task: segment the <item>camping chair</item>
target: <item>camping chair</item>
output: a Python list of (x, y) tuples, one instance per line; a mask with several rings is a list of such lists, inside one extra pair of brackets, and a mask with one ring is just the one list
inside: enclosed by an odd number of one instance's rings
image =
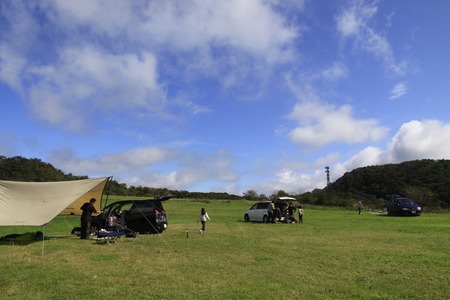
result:
[(120, 223), (114, 222), (113, 221), (113, 226), (116, 230), (123, 231), (125, 232), (125, 236), (128, 237), (133, 237), (133, 241), (137, 239), (138, 239), (138, 232), (136, 232), (128, 228)]
[(107, 243), (109, 246), (110, 242), (118, 243), (117, 242), (118, 239), (122, 240), (121, 237), (126, 234), (125, 231), (121, 231), (117, 230), (118, 231), (99, 231), (97, 234), (97, 238), (95, 239), (97, 242), (98, 243)]

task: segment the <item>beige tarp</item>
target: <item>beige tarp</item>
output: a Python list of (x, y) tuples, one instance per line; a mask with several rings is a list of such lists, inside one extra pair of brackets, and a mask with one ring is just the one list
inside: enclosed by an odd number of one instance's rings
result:
[(60, 213), (71, 214), (69, 213), (80, 214), (80, 208), (83, 203), (89, 201), (90, 198), (97, 198), (96, 207), (99, 212), (102, 194), (109, 177), (72, 181), (50, 182), (30, 182), (0, 181), (0, 226), (42, 226), (49, 222)]

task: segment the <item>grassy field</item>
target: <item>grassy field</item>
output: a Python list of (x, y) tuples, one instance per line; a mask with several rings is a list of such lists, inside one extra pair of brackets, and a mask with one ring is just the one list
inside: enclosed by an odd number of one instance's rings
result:
[[(0, 278), (1, 299), (80, 299), (85, 298), (114, 299), (450, 299), (450, 214), (425, 214), (419, 217), (387, 217), (364, 212), (361, 216), (354, 211), (313, 208), (305, 208), (304, 224), (264, 224), (243, 222), (243, 213), (251, 204), (243, 201), (221, 201), (199, 202), (173, 199), (165, 202), (170, 227), (161, 235), (141, 235), (134, 241), (129, 238), (112, 245), (100, 245), (92, 241), (84, 241), (70, 235), (71, 228), (79, 225), (79, 216), (59, 216), (45, 227), (45, 235), (54, 239), (23, 245), (0, 245), (0, 260), (2, 267)], [(207, 234), (199, 235), (200, 224), (195, 222), (201, 207), (205, 207), (212, 219), (207, 225)], [(0, 235), (42, 230), (38, 227), (0, 227)]]

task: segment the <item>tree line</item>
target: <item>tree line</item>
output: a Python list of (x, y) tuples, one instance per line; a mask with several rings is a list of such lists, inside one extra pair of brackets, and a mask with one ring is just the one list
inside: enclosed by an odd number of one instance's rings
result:
[[(89, 179), (87, 175), (77, 176), (70, 173), (67, 174), (51, 165), (37, 158), (28, 159), (20, 156), (10, 157), (0, 156), (0, 180), (35, 182), (66, 181), (72, 180)], [(191, 192), (183, 190), (175, 190), (163, 188), (140, 186), (128, 186), (124, 183), (120, 183), (113, 179), (108, 187), (106, 192), (110, 195), (125, 196), (132, 196), (153, 198), (158, 196), (162, 196), (170, 194), (174, 194), (178, 198), (221, 200), (231, 200), (242, 199), (241, 196), (230, 194), (223, 192)]]
[(326, 187), (299, 194), (289, 194), (282, 191), (277, 191), (270, 196), (260, 195), (254, 190), (248, 190), (243, 197), (255, 200), (264, 199), (272, 199), (278, 196), (290, 196), (296, 198), (300, 203), (322, 206), (335, 206), (347, 208), (355, 208), (358, 201), (362, 201), (366, 207), (374, 210), (383, 209), (385, 205), (385, 196), (389, 194), (396, 194), (413, 199), (428, 211), (448, 210), (450, 206), (450, 160), (437, 160), (426, 159), (402, 162), (398, 164), (388, 164), (376, 166), (369, 166), (358, 168), (346, 173)]
[[(450, 160), (433, 160), (428, 159), (409, 161), (397, 164), (388, 164), (377, 166), (369, 166), (355, 169), (346, 173), (334, 182), (323, 188), (300, 194), (291, 194), (282, 190), (275, 190), (271, 195), (259, 194), (256, 190), (250, 189), (240, 195), (236, 195), (223, 192), (201, 192), (142, 186), (128, 186), (124, 183), (120, 183), (113, 179), (108, 189), (110, 195), (126, 196), (153, 197), (173, 194), (178, 198), (212, 200), (272, 200), (282, 196), (290, 196), (305, 204), (328, 206), (336, 206), (350, 208), (354, 207), (358, 200), (362, 200), (367, 207), (375, 209), (382, 209), (385, 202), (384, 196), (388, 194), (399, 194), (413, 199), (426, 209), (437, 210), (450, 208)], [(88, 176), (68, 174), (37, 158), (28, 159), (20, 156), (10, 157), (0, 156), (0, 180), (6, 180), (38, 182), (88, 179)]]

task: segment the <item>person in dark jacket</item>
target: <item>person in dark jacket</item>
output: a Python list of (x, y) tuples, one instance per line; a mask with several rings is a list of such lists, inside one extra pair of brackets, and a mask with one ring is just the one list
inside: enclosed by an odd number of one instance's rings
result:
[(97, 211), (94, 205), (96, 201), (96, 199), (95, 198), (91, 198), (89, 202), (84, 203), (81, 208), (82, 212), (81, 219), (81, 231), (80, 235), (81, 235), (80, 239), (89, 239), (90, 231), (91, 217), (93, 213), (97, 213)]
[(294, 216), (294, 214), (296, 210), (296, 209), (293, 205), (292, 203), (289, 203), (287, 210), (288, 212), (288, 219), (293, 223), (298, 223), (298, 222)]

